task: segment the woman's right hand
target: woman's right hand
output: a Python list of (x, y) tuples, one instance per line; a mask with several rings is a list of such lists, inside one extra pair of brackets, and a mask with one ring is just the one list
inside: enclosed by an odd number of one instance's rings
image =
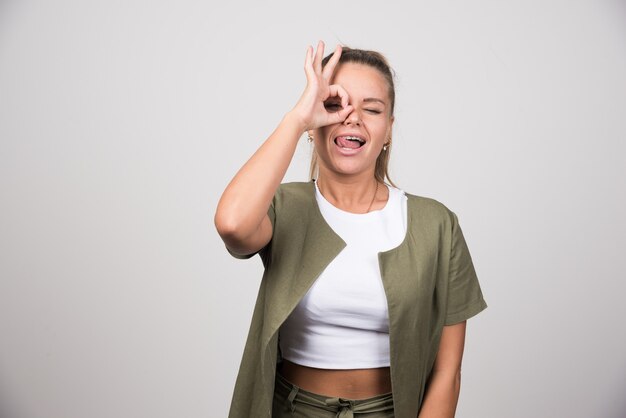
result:
[[(335, 52), (322, 70), (322, 63), (324, 52), (324, 43), (320, 40), (314, 56), (312, 46), (308, 47), (304, 66), (307, 82), (307, 86), (292, 112), (302, 123), (306, 131), (337, 123), (343, 122), (352, 110), (347, 92), (340, 86), (329, 84), (342, 52), (341, 46), (337, 46)], [(334, 97), (340, 100), (342, 109), (335, 111), (326, 110), (325, 101)]]

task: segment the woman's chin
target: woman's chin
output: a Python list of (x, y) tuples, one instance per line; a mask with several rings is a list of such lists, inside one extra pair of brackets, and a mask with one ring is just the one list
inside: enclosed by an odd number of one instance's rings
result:
[[(331, 170), (338, 174), (347, 175), (357, 175), (372, 170), (368, 170), (369, 167), (361, 161), (339, 161), (332, 165)], [(372, 169), (375, 167), (372, 165)]]

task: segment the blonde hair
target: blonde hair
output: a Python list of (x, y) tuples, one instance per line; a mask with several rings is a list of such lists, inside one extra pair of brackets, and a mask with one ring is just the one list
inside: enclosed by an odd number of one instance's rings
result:
[[(383, 76), (387, 82), (390, 101), (390, 118), (394, 113), (395, 97), (394, 76), (391, 68), (386, 58), (378, 52), (374, 51), (342, 47), (342, 52), (338, 64), (350, 62), (369, 66), (378, 70)], [(387, 149), (383, 149), (376, 160), (375, 171), (375, 176), (376, 180), (382, 183), (386, 182), (395, 187), (397, 187), (389, 176), (389, 167), (391, 140), (390, 140)], [(311, 159), (309, 176), (311, 180), (315, 179), (318, 174), (318, 157), (317, 152), (313, 148)], [(322, 60), (322, 68), (326, 65), (333, 54), (332, 52)]]

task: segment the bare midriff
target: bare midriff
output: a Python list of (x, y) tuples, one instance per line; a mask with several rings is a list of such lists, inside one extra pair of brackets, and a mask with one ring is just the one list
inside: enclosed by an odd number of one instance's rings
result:
[(335, 370), (314, 368), (296, 364), (284, 359), (277, 370), (286, 379), (303, 390), (331, 397), (337, 397), (354, 400), (367, 398), (391, 392), (390, 367), (366, 369)]

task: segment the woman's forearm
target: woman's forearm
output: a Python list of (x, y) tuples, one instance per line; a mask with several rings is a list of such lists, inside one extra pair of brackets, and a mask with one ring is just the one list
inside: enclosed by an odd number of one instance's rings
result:
[(460, 391), (460, 371), (456, 373), (445, 371), (440, 372), (435, 372), (431, 378), (427, 388), (424, 401), (421, 409), (418, 418), (454, 418)]
[(222, 195), (217, 207), (215, 215), (215, 224), (218, 231), (226, 243), (232, 243), (235, 247), (238, 241), (244, 240), (256, 231), (266, 214), (272, 199), (286, 172), (292, 159), (299, 139), (304, 132), (304, 124), (295, 116), (291, 113), (287, 113), (275, 130), (242, 167), (228, 185)]

